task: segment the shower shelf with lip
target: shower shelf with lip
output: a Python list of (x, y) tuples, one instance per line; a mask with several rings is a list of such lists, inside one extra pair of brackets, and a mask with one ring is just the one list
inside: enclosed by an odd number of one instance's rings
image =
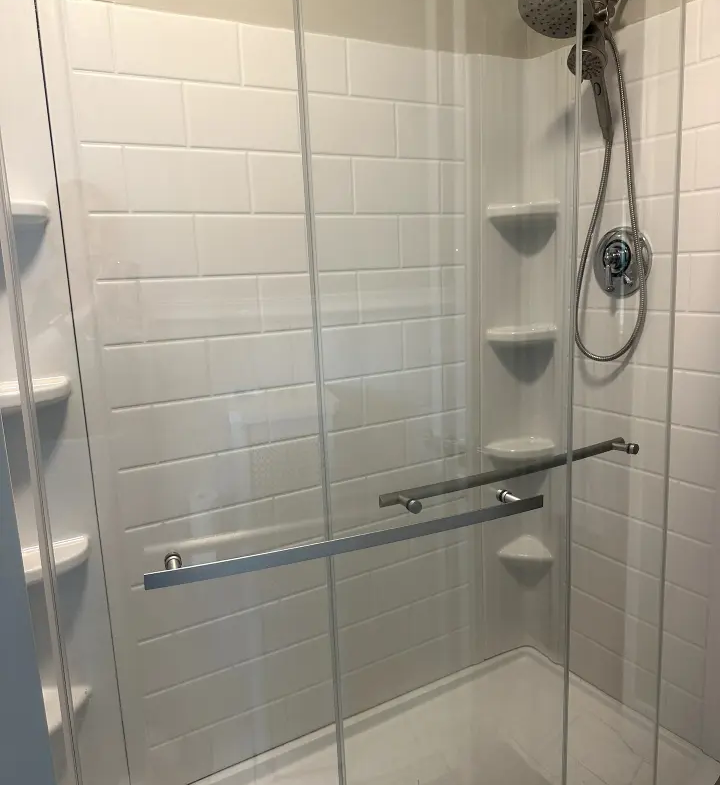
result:
[[(33, 379), (33, 394), (35, 406), (41, 406), (61, 402), (69, 397), (71, 393), (71, 386), (70, 379), (65, 376), (53, 376)], [(13, 381), (0, 382), (0, 412), (7, 414), (21, 411), (21, 398), (18, 381)]]
[[(42, 690), (46, 716), (48, 731), (51, 736), (57, 733), (62, 727), (63, 722), (60, 706), (60, 701), (57, 689), (53, 686), (44, 686)], [(83, 710), (91, 697), (92, 688), (86, 685), (74, 686), (71, 691), (72, 701), (72, 710), (74, 715), (78, 716)]]
[(485, 445), (482, 449), (483, 453), (493, 459), (503, 461), (522, 462), (551, 456), (555, 450), (555, 445), (552, 439), (540, 436), (530, 435), (493, 441)]
[(560, 207), (560, 200), (544, 200), (542, 201), (532, 201), (515, 203), (489, 204), (486, 209), (487, 218), (491, 221), (498, 223), (556, 220)]
[(498, 557), (505, 563), (521, 566), (530, 564), (543, 565), (550, 565), (553, 561), (553, 555), (543, 543), (540, 539), (532, 535), (525, 534), (508, 543), (497, 552)]
[[(53, 544), (55, 561), (56, 575), (62, 575), (78, 567), (88, 560), (90, 547), (89, 537), (83, 535), (58, 541)], [(26, 584), (30, 585), (38, 583), (42, 580), (42, 567), (39, 546), (33, 546), (22, 549), (22, 558)]]
[(533, 586), (551, 569), (554, 559), (552, 553), (538, 537), (528, 534), (524, 534), (513, 540), (497, 551), (498, 558), (513, 575), (525, 585)]
[(557, 325), (548, 323), (538, 323), (523, 325), (511, 325), (486, 329), (486, 337), (488, 342), (494, 345), (509, 345), (522, 346), (551, 343), (557, 339)]
[(13, 200), (11, 204), (12, 215), (15, 225), (24, 227), (35, 226), (41, 227), (48, 223), (50, 216), (49, 208), (44, 202), (24, 200)]

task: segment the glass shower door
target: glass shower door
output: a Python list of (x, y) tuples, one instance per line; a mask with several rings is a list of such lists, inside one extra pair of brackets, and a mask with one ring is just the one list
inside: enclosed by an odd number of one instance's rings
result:
[[(557, 781), (562, 767), (567, 408), (569, 339), (565, 310), (572, 209), (571, 129), (553, 125), (547, 105), (558, 108), (572, 90), (558, 55), (532, 62), (516, 7), (499, 19), (470, 4), (426, 4), (386, 18), (359, 4), (340, 13), (334, 5), (284, 2), (224, 16), (197, 4), (192, 17), (178, 9), (58, 0), (68, 54), (72, 119), (55, 110), (58, 175), (90, 440), (131, 782), (182, 785), (202, 780), (269, 783), (281, 777), (318, 783), (454, 782), (482, 768), (494, 784)], [(55, 0), (40, 10), (51, 112), (66, 95), (53, 37)]]
[[(565, 223), (550, 232), (544, 221), (502, 229), (511, 236), (487, 239), (474, 217), (485, 210), (476, 199), (491, 184), (477, 181), (475, 167), (503, 129), (480, 130), (468, 96), (503, 87), (506, 77), (466, 51), (464, 40), (436, 39), (431, 22), (415, 20), (415, 38), (402, 45), (320, 34), (321, 26), (309, 8), (301, 38), (300, 133), (307, 201), (307, 273), (300, 289), (275, 303), (279, 326), (307, 306), (304, 328), (313, 341), (315, 385), (307, 393), (320, 463), (311, 490), (319, 506), (309, 529), (282, 548), (249, 535), (223, 554), (188, 527), (185, 539), (172, 540), (160, 529), (157, 546), (145, 552), (147, 594), (185, 614), (186, 604), (214, 602), (216, 597), (256, 599), (255, 584), (272, 587), (298, 571), (314, 576), (312, 608), (302, 587), (292, 587), (276, 604), (286, 627), (275, 648), (265, 649), (266, 621), (244, 629), (243, 637), (261, 644), (253, 659), (260, 673), (277, 654), (285, 668), (303, 670), (307, 658), (297, 645), (310, 637), (319, 647), (310, 653), (333, 683), (322, 706), (303, 690), (282, 697), (284, 707), (292, 698), (292, 717), (259, 705), (256, 719), (267, 733), (253, 758), (244, 747), (238, 771), (346, 783), (451, 782), (470, 777), (482, 766), (491, 783), (535, 783), (560, 777), (563, 722), (563, 534), (566, 479), (564, 382), (567, 367), (549, 355), (548, 341), (564, 341), (560, 296), (548, 302), (548, 329), (537, 339), (534, 313), (527, 314), (511, 299), (489, 317), (485, 313), (483, 268), (478, 257), (482, 242), (494, 242), (502, 263), (520, 265), (516, 233), (548, 254), (563, 248)], [(289, 454), (301, 433), (288, 430), (279, 446), (288, 463), (268, 466), (268, 478), (292, 476), (300, 459)], [(500, 343), (496, 367), (485, 358), (486, 332)], [(483, 423), (482, 400), (495, 394), (496, 414)], [(237, 462), (231, 480), (243, 484), (247, 469)], [(519, 110), (524, 102), (522, 78), (513, 85)], [(239, 380), (247, 370), (237, 361), (226, 366)], [(272, 47), (281, 33), (264, 31), (265, 47)], [(228, 512), (228, 530), (236, 525), (238, 508)], [(527, 466), (543, 458), (555, 459), (548, 467)], [(516, 342), (517, 324), (532, 335)], [(282, 727), (290, 747), (271, 734)], [(238, 667), (230, 678), (248, 687)], [(523, 306), (538, 310), (532, 291)], [(288, 524), (303, 512), (290, 506)], [(519, 134), (512, 117), (505, 135)], [(185, 767), (187, 747), (176, 745)], [(255, 689), (261, 698), (268, 680)]]
[[(100, 534), (92, 540), (93, 576), (106, 577), (118, 683), (105, 675), (113, 660), (87, 645), (78, 654), (93, 664), (91, 711), (106, 719), (119, 696), (130, 782), (181, 785), (213, 777), (250, 778), (273, 768), (272, 750), (334, 725), (334, 698), (326, 566), (320, 561), (160, 592), (145, 592), (143, 574), (163, 569), (166, 553), (178, 550), (186, 564), (209, 563), (326, 538), (308, 258), (292, 2), (244, 3), (242, 13), (193, 6), (48, 0), (37, 4), (67, 264), (81, 376), (69, 402), (74, 417), (86, 414)], [(104, 729), (98, 721), (78, 733), (85, 780), (95, 781), (109, 749), (86, 741)], [(64, 634), (87, 630), (98, 645), (99, 620), (79, 615), (88, 607), (78, 579), (78, 601)], [(336, 778), (335, 746), (330, 743), (328, 770)], [(70, 514), (51, 518), (54, 529), (73, 520)], [(46, 236), (62, 224), (56, 210)]]
[[(568, 354), (563, 260), (569, 260), (572, 202), (571, 126), (554, 129), (552, 110), (573, 93), (556, 56), (532, 62), (515, 4), (498, 13), (473, 4), (427, 4), (408, 12), (401, 37), (391, 35), (368, 42), (350, 33), (337, 50), (325, 52), (325, 81), (313, 70), (319, 41), (309, 32), (317, 17), (313, 3), (303, 2), (307, 64), (307, 141), (314, 198), (312, 221), (317, 282), (330, 522), (333, 538), (397, 530), (431, 521), (452, 521), (497, 509), (497, 492), (544, 505), (466, 527), (334, 558), (339, 677), (347, 783), (475, 782), (514, 783), (557, 782), (562, 774), (565, 528)], [(556, 468), (523, 472), (523, 467), (557, 455)], [(493, 29), (499, 40), (485, 40), (483, 29)]]

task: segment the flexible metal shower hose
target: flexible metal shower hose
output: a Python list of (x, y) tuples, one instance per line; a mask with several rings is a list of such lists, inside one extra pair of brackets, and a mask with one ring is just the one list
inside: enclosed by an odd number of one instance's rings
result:
[(608, 355), (601, 355), (591, 352), (584, 343), (580, 333), (580, 308), (583, 284), (589, 255), (600, 212), (605, 202), (612, 155), (613, 139), (606, 141), (603, 166), (598, 193), (582, 252), (577, 279), (575, 297), (575, 339), (577, 346), (586, 358), (599, 362), (609, 362), (620, 358), (633, 348), (642, 333), (647, 315), (647, 283), (645, 266), (637, 220), (632, 142), (626, 91), (617, 47), (612, 33), (608, 27), (606, 34), (616, 66), (624, 137), (626, 170), (629, 210), (635, 257), (638, 269), (640, 301), (637, 319), (632, 333), (625, 345), (617, 351)]

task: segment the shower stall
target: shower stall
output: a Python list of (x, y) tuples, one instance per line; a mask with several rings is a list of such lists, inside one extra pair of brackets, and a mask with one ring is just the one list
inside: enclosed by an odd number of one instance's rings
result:
[(720, 692), (704, 663), (712, 657), (710, 559), (717, 469), (712, 421), (711, 340), (693, 333), (678, 313), (694, 310), (682, 254), (715, 249), (680, 206), (692, 190), (712, 189), (712, 166), (701, 167), (700, 127), (720, 122), (700, 86), (720, 51), (720, 26), (699, 22), (720, 16), (718, 0), (595, 2), (576, 0), (0, 0), (0, 59), (9, 78), (0, 83), (3, 289), (0, 293), (0, 404), (13, 504), (0, 529), (24, 574), (56, 785), (566, 785), (714, 785), (720, 774)]

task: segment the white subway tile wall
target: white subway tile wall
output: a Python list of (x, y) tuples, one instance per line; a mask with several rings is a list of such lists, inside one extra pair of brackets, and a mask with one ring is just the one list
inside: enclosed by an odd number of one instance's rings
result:
[[(640, 223), (656, 253), (650, 288), (648, 321), (640, 346), (626, 367), (613, 362), (608, 368), (579, 359), (575, 380), (575, 441), (577, 445), (607, 436), (623, 436), (641, 444), (641, 454), (630, 462), (611, 456), (578, 464), (574, 472), (573, 671), (633, 708), (652, 713), (656, 703), (653, 681), (657, 668), (657, 632), (663, 513), (663, 485), (671, 281), (668, 254), (672, 249), (680, 14), (676, 10), (631, 26), (618, 33), (633, 120)], [(695, 744), (702, 744), (706, 638), (713, 530), (717, 520), (715, 504), (720, 478), (718, 419), (720, 415), (720, 299), (718, 295), (720, 234), (717, 217), (720, 200), (720, 174), (717, 141), (720, 137), (720, 105), (711, 86), (720, 69), (720, 34), (711, 21), (720, 11), (718, 0), (701, 0), (688, 4), (678, 267), (677, 272), (669, 525), (661, 724)], [(611, 315), (606, 298), (591, 283), (585, 330), (588, 345), (598, 352), (621, 346), (633, 328), (636, 304)], [(585, 95), (581, 161), (581, 232), (585, 231), (596, 192), (602, 153), (592, 99)], [(617, 109), (615, 157), (600, 234), (616, 225), (628, 224), (620, 130)]]
[[(79, 0), (65, 3), (74, 113), (114, 470), (115, 517), (102, 525), (124, 533), (128, 583), (113, 605), (125, 605), (136, 650), (139, 695), (128, 696), (126, 722), (145, 740), (131, 765), (158, 785), (183, 785), (333, 721), (326, 590), (322, 564), (157, 594), (141, 591), (142, 572), (159, 569), (167, 545), (180, 545), (188, 560), (214, 560), (324, 536), (315, 362), (298, 111), (295, 42), (292, 32)], [(408, 517), (378, 510), (377, 495), (392, 488), (437, 481), (458, 470), (448, 463), (465, 445), (465, 92), (464, 57), (309, 34), (306, 39), (312, 165), (333, 524), (337, 532), (406, 522)], [(464, 535), (396, 546), (337, 561), (345, 710), (352, 714), (470, 664), (470, 549)], [(462, 500), (429, 508), (432, 516), (464, 509)]]

